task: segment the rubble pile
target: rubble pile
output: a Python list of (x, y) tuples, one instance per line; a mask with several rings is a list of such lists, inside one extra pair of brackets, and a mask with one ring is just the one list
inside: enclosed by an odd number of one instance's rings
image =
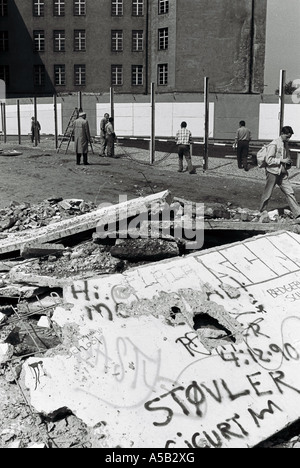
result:
[[(172, 235), (182, 220), (187, 220), (192, 228), (198, 216), (203, 222), (213, 220), (239, 223), (241, 231), (247, 223), (281, 224), (278, 230), (286, 229), (293, 215), (287, 210), (260, 214), (256, 211), (217, 204), (205, 207), (204, 213), (190, 215), (185, 209), (185, 200), (176, 199), (172, 201), (173, 217), (168, 220), (155, 221), (151, 239), (146, 236), (150, 233), (148, 222), (137, 225), (142, 238), (126, 238), (116, 223), (115, 230), (109, 230), (110, 236), (101, 235), (97, 229), (99, 220), (93, 218), (97, 208), (92, 202), (54, 197), (35, 205), (13, 202), (7, 208), (0, 210), (0, 242), (20, 231), (17, 235), (25, 239), (20, 248), (20, 255), (0, 260), (0, 413), (2, 417), (0, 423), (0, 448), (56, 448), (105, 446), (107, 421), (103, 420), (91, 429), (68, 408), (63, 406), (54, 414), (33, 413), (29, 401), (29, 393), (26, 389), (24, 366), (34, 375), (38, 386), (42, 377), (47, 375), (42, 360), (60, 355), (73, 359), (72, 350), (81, 346), (79, 329), (73, 324), (60, 325), (54, 319), (55, 314), (60, 308), (66, 316), (73, 314), (74, 305), (65, 298), (65, 288), (71, 288), (76, 281), (85, 282), (92, 278), (104, 278), (113, 283), (114, 279), (108, 280), (107, 275), (113, 275), (117, 278), (137, 267), (152, 262), (179, 257), (191, 252), (185, 246), (184, 231), (181, 238)], [(131, 305), (122, 309), (122, 300), (133, 294), (131, 290), (126, 290), (116, 283), (114, 300), (120, 317), (134, 317), (137, 310), (140, 317), (158, 304), (153, 304), (153, 297), (143, 300), (139, 298)], [(171, 320), (175, 334), (175, 325), (183, 326), (182, 311), (191, 302), (189, 296), (184, 296), (185, 301), (180, 302), (175, 294), (168, 296), (163, 293), (161, 300), (167, 312), (173, 300)], [(70, 227), (62, 227), (60, 223), (69, 218), (75, 218), (79, 225), (84, 217), (89, 238), (83, 241), (81, 237), (71, 246), (63, 242), (70, 234)], [(95, 311), (102, 316), (106, 313), (111, 314), (111, 309), (102, 304), (87, 307), (89, 324), (96, 324)], [(45, 231), (39, 242), (39, 229), (48, 227), (52, 234), (56, 224), (59, 235), (51, 238), (51, 242), (46, 240)], [(97, 330), (81, 339), (91, 347), (97, 340)], [(197, 302), (211, 309), (210, 292), (196, 295), (206, 298)], [(219, 292), (219, 297), (226, 295), (232, 300), (239, 298), (233, 294), (236, 290), (226, 288)], [(152, 277), (146, 289), (164, 278), (158, 275)], [(36, 233), (36, 240), (26, 241), (29, 230)], [(92, 299), (99, 299), (101, 288), (93, 290)], [(155, 207), (160, 212), (169, 194), (163, 194), (161, 206)], [(213, 322), (211, 332), (219, 338), (220, 330), (215, 330)], [(222, 316), (223, 309), (215, 303), (215, 310)], [(105, 213), (103, 224), (109, 223), (111, 218)], [(192, 272), (187, 265), (183, 278)], [(163, 307), (159, 303), (156, 311), (159, 316)], [(28, 364), (30, 357), (35, 357), (35, 364)], [(293, 446), (299, 441), (295, 437), (289, 444)], [(82, 291), (82, 298), (88, 296), (88, 291)], [(135, 370), (134, 364), (130, 362), (130, 372)], [(146, 204), (149, 216), (151, 212), (150, 205)], [(83, 216), (90, 214), (93, 222)], [(169, 341), (166, 333), (162, 342)], [(133, 220), (129, 210), (128, 222)], [(120, 325), (121, 332), (127, 325)], [(270, 447), (277, 444), (269, 441)], [(227, 330), (228, 323), (223, 324)]]
[(50, 198), (36, 205), (31, 205), (28, 203), (20, 203), (13, 201), (9, 207), (0, 210), (0, 233), (9, 233), (34, 229), (58, 222), (69, 217), (76, 216), (89, 212), (95, 209), (97, 206), (90, 202), (86, 202), (82, 200), (55, 198)]
[(258, 211), (252, 210), (245, 208), (237, 207), (233, 208), (231, 204), (225, 205), (214, 204), (214, 205), (205, 207), (204, 215), (206, 220), (228, 220), (238, 222), (267, 223), (271, 223), (288, 224), (293, 217), (291, 211), (287, 209), (278, 210), (278, 209), (268, 212), (266, 211), (262, 213)]

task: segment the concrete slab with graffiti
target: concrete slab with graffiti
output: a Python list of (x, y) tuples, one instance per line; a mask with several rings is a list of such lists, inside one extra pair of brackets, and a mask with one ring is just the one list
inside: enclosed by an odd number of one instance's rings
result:
[(96, 427), (104, 446), (192, 448), (207, 447), (237, 448), (254, 446), (298, 419), (300, 415), (300, 316), (299, 312), (300, 290), (300, 236), (292, 233), (280, 232), (177, 259), (151, 264), (111, 276), (76, 282), (65, 290), (64, 298), (69, 307), (57, 309), (53, 318), (63, 328), (64, 346), (46, 358), (32, 358), (25, 363), (25, 383), (31, 394), (31, 403), (37, 411), (50, 414), (62, 408), (68, 408), (89, 426)]

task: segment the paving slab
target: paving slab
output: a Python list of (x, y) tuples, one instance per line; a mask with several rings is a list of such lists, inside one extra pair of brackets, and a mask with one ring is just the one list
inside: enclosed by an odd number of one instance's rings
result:
[(297, 420), (300, 415), (300, 323), (299, 312), (300, 290), (300, 235), (288, 232), (280, 232), (175, 259), (151, 264), (114, 275), (76, 282), (65, 287), (63, 300), (74, 306), (68, 309), (57, 308), (52, 319), (63, 328), (64, 347), (45, 358), (30, 358), (24, 365), (25, 383), (30, 392), (30, 401), (36, 411), (52, 416), (63, 408), (68, 408), (90, 427), (97, 427), (98, 439), (107, 447), (146, 448), (246, 448), (255, 446)]

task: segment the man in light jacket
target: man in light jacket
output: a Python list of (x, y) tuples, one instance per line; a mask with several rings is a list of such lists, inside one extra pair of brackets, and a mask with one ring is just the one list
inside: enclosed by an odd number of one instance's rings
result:
[(84, 165), (89, 165), (88, 160), (88, 145), (91, 139), (88, 120), (87, 122), (86, 117), (86, 112), (80, 112), (78, 118), (74, 122), (74, 130), (75, 150), (77, 157), (77, 165), (80, 165), (81, 159), (81, 155), (83, 155), (83, 161)]
[(277, 184), (286, 197), (290, 209), (295, 219), (300, 222), (300, 207), (295, 197), (294, 191), (288, 177), (288, 170), (291, 166), (292, 162), (291, 161), (288, 143), (294, 132), (291, 126), (283, 126), (280, 137), (272, 141), (269, 146), (266, 158), (266, 184), (261, 201), (260, 211), (262, 212), (267, 210), (267, 205)]
[(105, 127), (106, 136), (107, 156), (110, 157), (114, 158), (115, 156), (115, 149), (116, 135), (114, 129), (114, 118), (110, 117)]
[(106, 139), (106, 126), (109, 121), (109, 114), (107, 113), (105, 113), (100, 123), (100, 156), (105, 156), (105, 152), (107, 144)]

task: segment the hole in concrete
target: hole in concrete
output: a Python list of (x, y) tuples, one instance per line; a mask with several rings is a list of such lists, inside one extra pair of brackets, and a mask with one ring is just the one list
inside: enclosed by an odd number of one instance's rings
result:
[(236, 339), (231, 331), (218, 322), (218, 320), (214, 318), (207, 314), (198, 314), (193, 317), (195, 331), (200, 330), (205, 333), (207, 339), (214, 340), (219, 340), (226, 341), (229, 343), (236, 343)]
[(174, 321), (176, 318), (177, 314), (181, 313), (181, 309), (175, 306), (171, 307), (171, 311), (170, 316)]

